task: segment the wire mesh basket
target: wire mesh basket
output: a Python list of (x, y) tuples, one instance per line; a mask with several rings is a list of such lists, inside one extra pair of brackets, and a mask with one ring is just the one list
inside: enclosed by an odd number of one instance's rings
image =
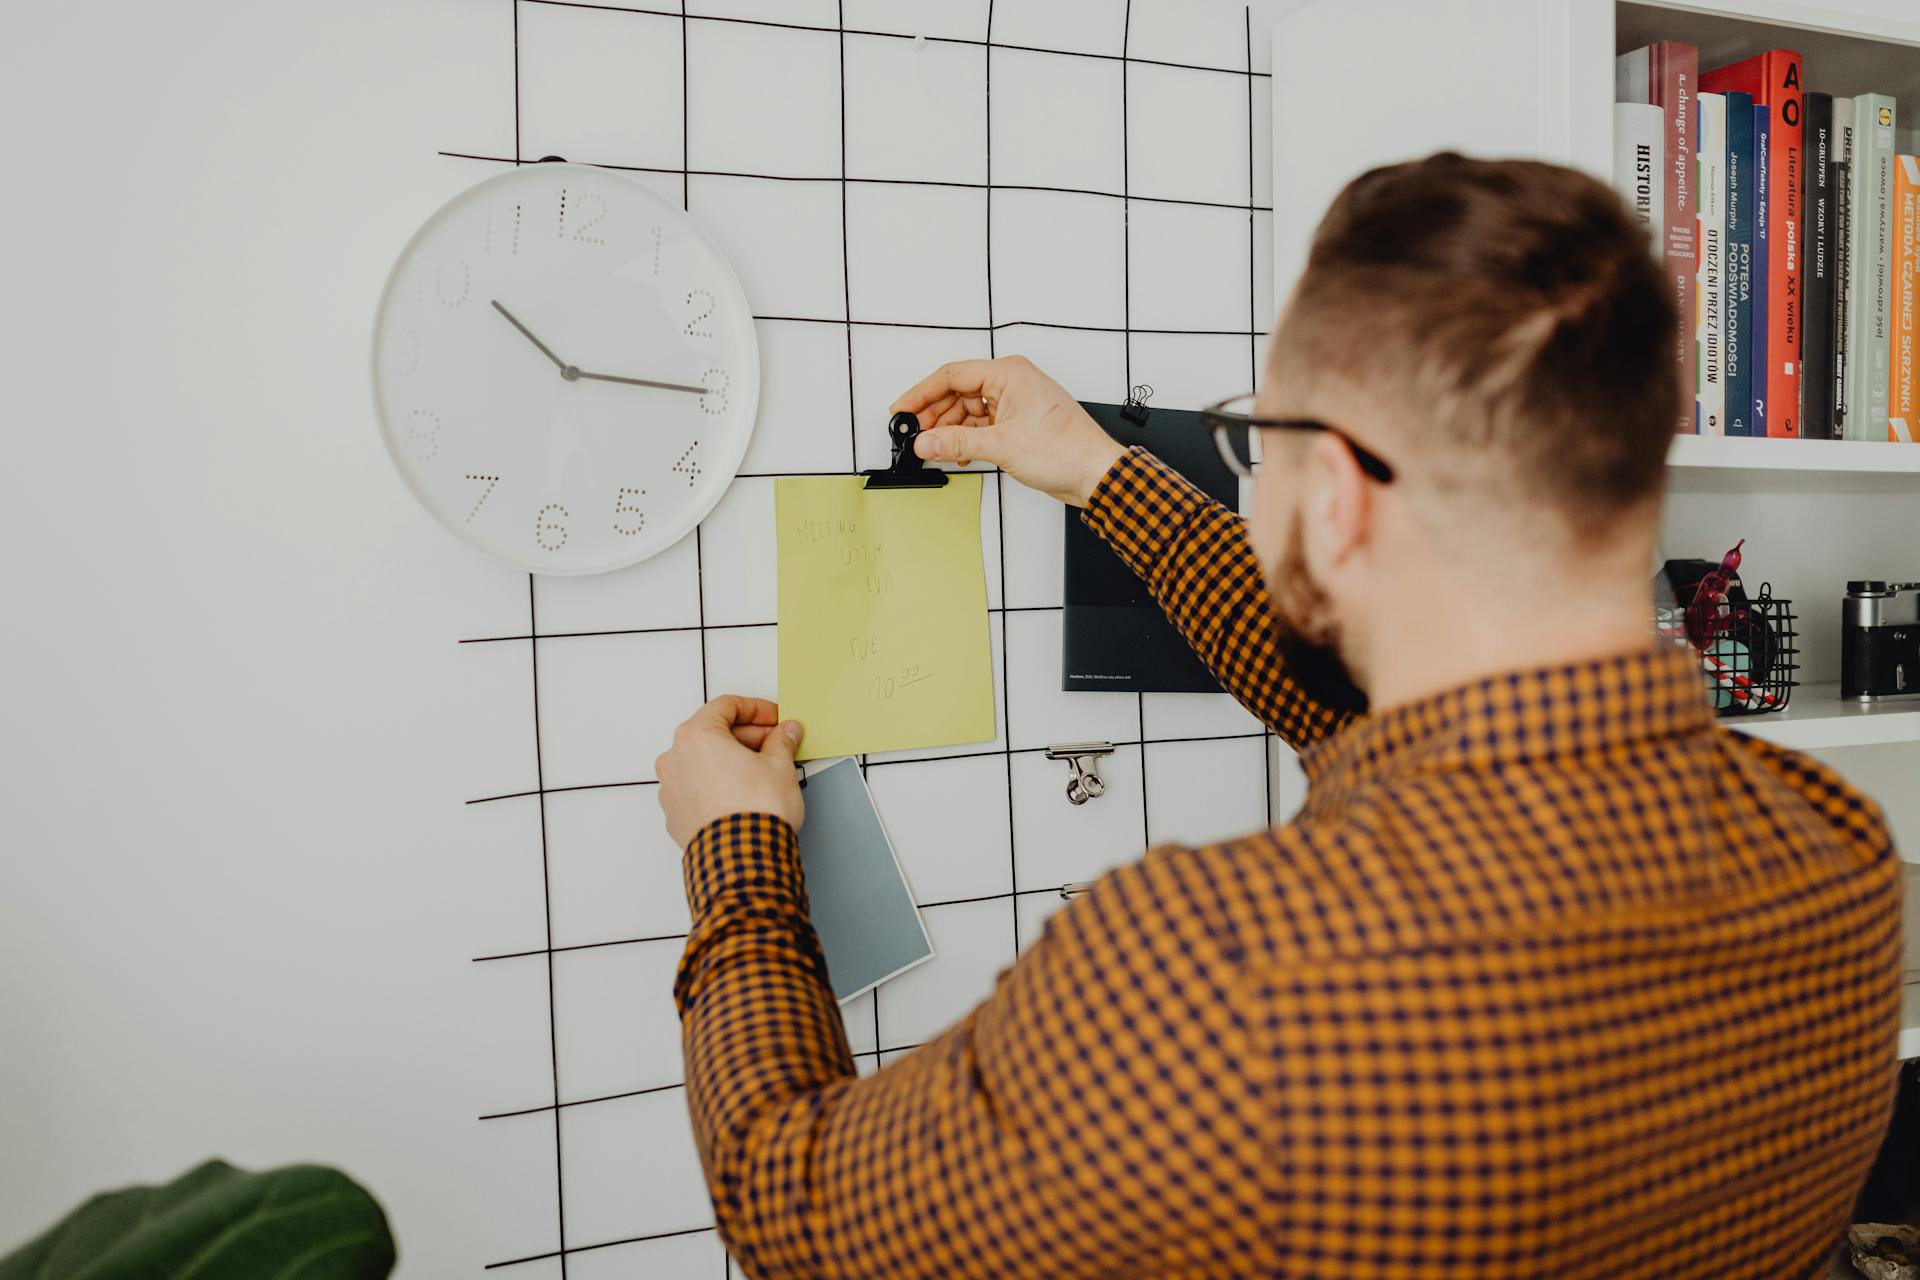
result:
[(1677, 644), (1685, 644), (1698, 659), (1713, 706), (1721, 716), (1762, 714), (1784, 710), (1798, 681), (1799, 659), (1797, 620), (1790, 599), (1774, 596), (1770, 583), (1763, 583), (1755, 596), (1747, 597), (1736, 576), (1718, 580), (1711, 574), (1697, 581), (1673, 586), (1670, 598), (1655, 605), (1655, 631)]

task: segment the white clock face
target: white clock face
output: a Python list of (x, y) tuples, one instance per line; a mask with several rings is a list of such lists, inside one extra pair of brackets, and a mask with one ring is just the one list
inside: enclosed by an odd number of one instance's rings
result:
[(577, 575), (619, 568), (671, 547), (710, 511), (734, 476), (754, 423), (760, 378), (752, 315), (732, 269), (708, 236), (680, 209), (627, 177), (585, 166), (547, 163), (525, 166), (482, 182), (449, 202), (416, 233), (392, 271), (376, 319), (373, 361), (374, 398), (389, 451), (416, 496), (446, 527), (485, 552), (532, 572)]

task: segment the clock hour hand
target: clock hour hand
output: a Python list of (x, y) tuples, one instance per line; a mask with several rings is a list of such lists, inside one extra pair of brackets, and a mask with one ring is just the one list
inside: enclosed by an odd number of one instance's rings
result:
[(564, 377), (579, 376), (577, 370), (570, 372), (570, 367), (563, 361), (497, 300), (490, 300), (492, 306), (540, 351), (550, 359), (561, 371)]
[(572, 370), (565, 375), (572, 378), (596, 380), (704, 395), (708, 394), (708, 387), (698, 386), (645, 379), (623, 377), (577, 370)]

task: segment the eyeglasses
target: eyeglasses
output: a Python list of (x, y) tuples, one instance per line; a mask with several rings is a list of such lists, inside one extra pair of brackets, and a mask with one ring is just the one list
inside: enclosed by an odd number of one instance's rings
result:
[(1392, 483), (1395, 472), (1386, 461), (1338, 428), (1318, 420), (1262, 417), (1251, 413), (1255, 397), (1250, 392), (1200, 410), (1201, 420), (1211, 430), (1223, 461), (1237, 475), (1250, 478), (1261, 458), (1257, 429), (1292, 430), (1330, 433), (1346, 444), (1363, 473), (1381, 484)]

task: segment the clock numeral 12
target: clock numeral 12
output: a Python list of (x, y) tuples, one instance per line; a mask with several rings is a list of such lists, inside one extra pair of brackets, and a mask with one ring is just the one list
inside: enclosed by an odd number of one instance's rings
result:
[(536, 516), (534, 537), (537, 544), (546, 550), (553, 551), (561, 549), (566, 543), (569, 535), (565, 522), (570, 516), (566, 506), (556, 503), (550, 503), (540, 509)]
[[(628, 536), (640, 533), (644, 527), (645, 513), (643, 509), (628, 502), (628, 498), (645, 496), (646, 492), (643, 488), (617, 488), (613, 525), (616, 532)], [(630, 522), (623, 522), (622, 515), (631, 517)]]
[[(576, 221), (571, 238), (582, 243), (595, 244), (605, 244), (604, 238), (586, 233), (604, 219), (606, 208), (605, 201), (593, 192), (571, 192), (563, 187), (558, 194), (558, 220), (556, 234), (566, 239), (570, 197), (573, 202), (573, 210)], [(592, 207), (592, 214), (584, 221), (578, 221), (580, 214), (588, 209), (590, 203)]]

